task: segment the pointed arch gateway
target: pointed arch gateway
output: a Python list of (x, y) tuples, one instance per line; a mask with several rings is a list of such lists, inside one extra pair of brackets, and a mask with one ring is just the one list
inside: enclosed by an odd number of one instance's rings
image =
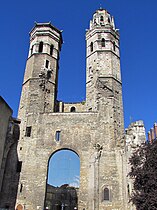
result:
[(47, 183), (45, 199), (45, 209), (58, 210), (65, 210), (78, 209), (78, 197), (77, 197), (79, 189), (80, 179), (80, 159), (77, 153), (69, 149), (63, 149), (57, 151), (51, 155), (49, 159), (48, 166)]

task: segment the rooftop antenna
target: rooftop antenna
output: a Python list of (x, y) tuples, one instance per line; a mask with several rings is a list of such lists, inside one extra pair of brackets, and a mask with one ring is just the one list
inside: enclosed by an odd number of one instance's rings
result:
[(100, 4), (100, 9), (102, 9), (102, 4)]

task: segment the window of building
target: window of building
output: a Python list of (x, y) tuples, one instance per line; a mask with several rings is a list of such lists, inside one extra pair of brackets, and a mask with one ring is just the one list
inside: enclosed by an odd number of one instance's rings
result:
[(112, 22), (110, 21), (110, 17), (108, 17), (108, 23)]
[(104, 199), (105, 201), (109, 201), (109, 189), (106, 187), (104, 190)]
[(43, 43), (42, 40), (39, 44), (39, 48), (38, 52), (40, 53), (43, 52)]
[(75, 107), (71, 107), (70, 112), (75, 112), (76, 110), (76, 108)]
[(128, 196), (130, 196), (130, 188), (129, 183), (127, 186)]
[(23, 188), (23, 184), (21, 184), (20, 187), (20, 193), (21, 193)]
[(93, 42), (91, 42), (90, 47), (90, 51), (93, 52)]
[(32, 127), (31, 126), (27, 126), (29, 127), (26, 127), (26, 131), (25, 136), (30, 137), (31, 135), (31, 131)]
[(45, 67), (48, 68), (49, 66), (49, 62), (50, 61), (46, 60)]
[(19, 174), (21, 171), (22, 165), (22, 161), (18, 161), (17, 164), (17, 168), (16, 170)]
[(102, 15), (100, 18), (101, 23), (103, 20), (104, 22), (104, 19)]
[(60, 135), (61, 131), (56, 131), (55, 138), (56, 141), (60, 141)]
[(114, 41), (113, 43), (113, 48), (114, 52), (116, 50), (116, 46)]
[(31, 48), (31, 56), (33, 53), (34, 44)]
[(53, 53), (54, 46), (52, 44), (50, 47), (50, 55), (54, 54)]
[(105, 39), (103, 37), (101, 41), (101, 46), (104, 47), (105, 47)]

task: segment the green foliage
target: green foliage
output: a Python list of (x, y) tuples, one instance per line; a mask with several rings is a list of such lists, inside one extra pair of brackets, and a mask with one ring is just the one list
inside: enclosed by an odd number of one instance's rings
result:
[(133, 179), (133, 186), (134, 188), (130, 201), (132, 201), (135, 206), (136, 206), (137, 210), (157, 210), (157, 141), (154, 141), (152, 144), (148, 143), (146, 143), (142, 145), (135, 151), (133, 155), (130, 159), (131, 168), (131, 172), (129, 174), (130, 178)]
[(82, 101), (81, 104), (84, 105), (85, 105), (86, 101)]

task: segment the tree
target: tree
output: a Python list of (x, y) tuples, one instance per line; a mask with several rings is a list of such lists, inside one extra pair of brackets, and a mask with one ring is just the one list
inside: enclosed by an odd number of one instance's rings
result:
[(157, 141), (155, 141), (151, 144), (147, 142), (138, 147), (138, 148), (130, 159), (131, 168), (131, 172), (129, 174), (130, 177), (133, 181), (133, 190), (130, 201), (136, 206), (137, 210), (157, 210)]

